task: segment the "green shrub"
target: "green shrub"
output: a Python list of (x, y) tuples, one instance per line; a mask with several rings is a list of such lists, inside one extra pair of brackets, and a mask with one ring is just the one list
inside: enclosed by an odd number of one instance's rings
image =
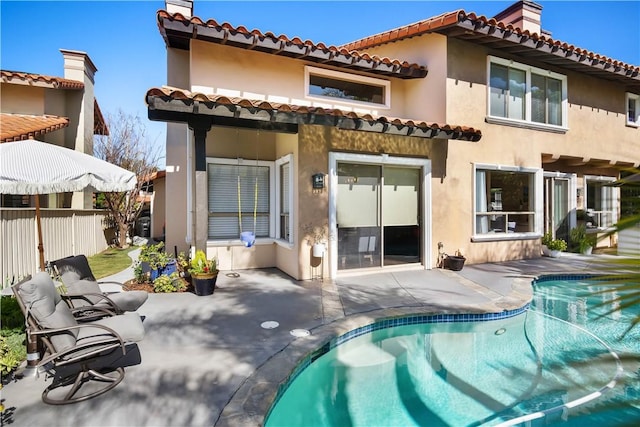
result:
[(16, 299), (10, 296), (2, 296), (0, 299), (0, 323), (3, 329), (9, 329), (20, 328), (24, 329), (25, 325), (25, 319)]
[(154, 292), (159, 293), (168, 293), (180, 291), (185, 289), (185, 285), (183, 281), (179, 276), (178, 272), (174, 272), (169, 275), (162, 275), (155, 279), (153, 283), (154, 288)]
[(553, 239), (552, 234), (549, 232), (544, 234), (542, 238), (542, 244), (547, 246), (548, 249), (553, 251), (557, 250), (561, 251), (565, 251), (567, 248), (567, 244), (565, 240), (561, 239)]
[(570, 239), (572, 251), (582, 253), (590, 247), (594, 247), (596, 243), (595, 235), (591, 234), (587, 234), (585, 225), (581, 225), (570, 230)]
[(25, 339), (26, 335), (19, 327), (14, 329), (3, 329), (0, 333), (0, 374), (5, 375), (19, 366), (22, 361), (26, 359), (26, 350)]

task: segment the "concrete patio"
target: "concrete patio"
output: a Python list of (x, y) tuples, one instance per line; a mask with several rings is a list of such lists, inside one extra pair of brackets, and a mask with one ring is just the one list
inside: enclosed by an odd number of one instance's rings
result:
[[(492, 264), (467, 265), (459, 272), (444, 270), (402, 270), (344, 275), (335, 281), (296, 281), (274, 269), (221, 272), (215, 294), (202, 298), (190, 293), (168, 294), (152, 294), (139, 312), (144, 318), (146, 337), (138, 345), (140, 361), (126, 368), (125, 380), (113, 390), (99, 397), (73, 405), (51, 406), (41, 402), (41, 393), (49, 382), (44, 375), (14, 379), (1, 390), (5, 411), (2, 415), (2, 425), (23, 426), (247, 426), (260, 424), (275, 394), (278, 384), (285, 379), (301, 358), (333, 337), (381, 318), (415, 313), (496, 312), (521, 307), (531, 299), (531, 279), (542, 274), (590, 271), (601, 257), (565, 254), (559, 259), (543, 258)], [(295, 329), (311, 330), (311, 336), (296, 338), (289, 332)], [(260, 324), (266, 321), (277, 321), (280, 327), (265, 330)], [(130, 272), (126, 271), (111, 278), (124, 280)]]

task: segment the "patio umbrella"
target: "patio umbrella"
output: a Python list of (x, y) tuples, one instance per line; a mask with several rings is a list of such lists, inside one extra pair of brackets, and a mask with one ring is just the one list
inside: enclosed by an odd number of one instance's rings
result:
[[(32, 140), (0, 143), (0, 194), (34, 195), (81, 191), (87, 188), (100, 192), (124, 192), (135, 188), (137, 181), (134, 173), (89, 155), (53, 144)], [(44, 251), (42, 236), (39, 197), (35, 197), (37, 230), (38, 234), (38, 248), (40, 259), (40, 269), (45, 270)]]

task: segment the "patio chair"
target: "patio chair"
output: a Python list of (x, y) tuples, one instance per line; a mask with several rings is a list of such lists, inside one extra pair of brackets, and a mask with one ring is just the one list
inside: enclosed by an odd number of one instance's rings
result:
[(127, 345), (142, 340), (145, 331), (139, 314), (130, 313), (108, 317), (93, 322), (78, 323), (56, 289), (51, 277), (45, 272), (40, 272), (32, 277), (28, 277), (11, 288), (26, 319), (28, 340), (31, 336), (36, 336), (44, 346), (44, 352), (37, 368), (42, 368), (53, 378), (52, 383), (42, 392), (42, 399), (46, 404), (60, 405), (84, 401), (102, 394), (112, 389), (120, 383), (124, 377), (124, 368), (113, 362), (123, 358), (127, 351)]
[[(146, 302), (149, 294), (145, 291), (128, 291), (125, 285), (118, 282), (108, 281), (97, 281), (91, 270), (86, 255), (77, 255), (64, 258), (51, 262), (67, 291), (65, 295), (74, 308), (92, 305), (113, 310), (114, 314), (121, 314), (128, 311), (135, 311)], [(103, 292), (100, 285), (114, 285), (127, 292)]]

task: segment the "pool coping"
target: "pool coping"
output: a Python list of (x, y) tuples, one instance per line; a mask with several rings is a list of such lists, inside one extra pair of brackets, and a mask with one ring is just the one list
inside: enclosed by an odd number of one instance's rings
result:
[[(512, 280), (510, 293), (483, 304), (470, 304), (466, 306), (453, 308), (449, 310), (431, 309), (427, 306), (419, 307), (396, 307), (379, 309), (347, 316), (324, 324), (310, 330), (311, 334), (305, 337), (299, 337), (274, 354), (243, 382), (233, 395), (214, 424), (217, 427), (233, 427), (262, 426), (282, 387), (286, 385), (291, 378), (301, 372), (305, 359), (312, 359), (314, 354), (346, 334), (378, 323), (417, 316), (421, 317), (434, 316), (458, 316), (462, 315), (477, 316), (497, 316), (493, 320), (510, 316), (503, 315), (499, 317), (502, 313), (512, 313), (520, 310), (524, 311), (531, 302), (533, 294), (533, 283), (540, 276), (526, 276), (522, 275)], [(447, 272), (456, 276), (461, 282), (470, 281), (452, 272)]]

